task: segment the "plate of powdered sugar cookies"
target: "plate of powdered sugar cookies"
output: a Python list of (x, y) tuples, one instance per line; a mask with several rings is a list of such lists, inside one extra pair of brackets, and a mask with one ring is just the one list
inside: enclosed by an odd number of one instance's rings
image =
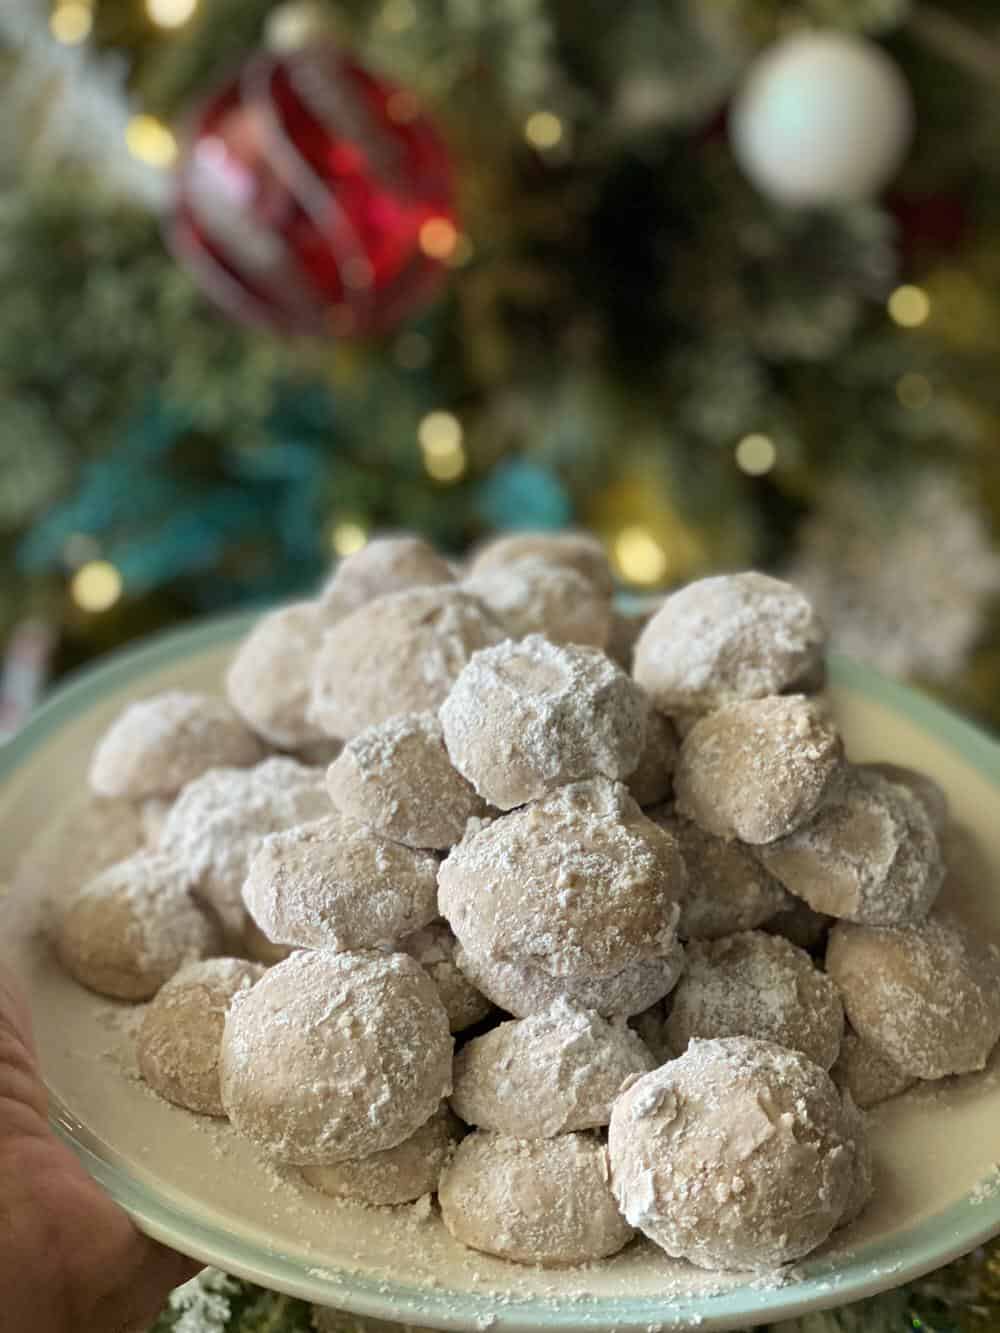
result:
[(262, 613), (199, 624), (114, 657), (61, 689), (0, 755), (0, 956), (19, 974), (30, 999), (56, 1129), (147, 1233), (205, 1262), (317, 1304), (401, 1323), (469, 1330), (740, 1328), (862, 1298), (943, 1264), (1000, 1230), (1000, 747), (926, 698), (827, 653), (823, 625), (797, 588), (759, 572), (706, 577), (638, 608), (617, 601), (602, 546), (586, 534), (521, 534), (495, 539), (458, 566), (413, 535), (382, 536), (342, 562), (316, 596)]

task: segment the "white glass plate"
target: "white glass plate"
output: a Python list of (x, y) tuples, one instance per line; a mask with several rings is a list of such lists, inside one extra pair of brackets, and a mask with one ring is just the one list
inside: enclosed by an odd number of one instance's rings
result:
[[(411, 1207), (380, 1210), (329, 1200), (264, 1164), (226, 1125), (188, 1114), (155, 1098), (135, 1077), (128, 1029), (134, 1009), (92, 996), (62, 974), (46, 946), (33, 886), (16, 875), (21, 856), (54, 812), (82, 793), (88, 756), (97, 736), (126, 701), (168, 687), (218, 689), (223, 665), (250, 620), (241, 616), (199, 625), (114, 656), (61, 689), (0, 755), (0, 951), (20, 975), (30, 995), (55, 1126), (93, 1174), (149, 1234), (194, 1257), (271, 1288), (355, 1313), (397, 1322), (456, 1329), (643, 1331), (689, 1326), (724, 1330), (796, 1316), (808, 1310), (844, 1304), (905, 1282), (970, 1250), (1000, 1229), (1000, 1055), (984, 1074), (933, 1084), (876, 1109), (870, 1116), (878, 1185), (876, 1200), (862, 1218), (795, 1270), (761, 1278), (703, 1273), (639, 1241), (614, 1258), (583, 1270), (545, 1271), (514, 1265), (466, 1250), (449, 1239), (437, 1215)], [(990, 865), (973, 908), (986, 928), (1000, 932), (1000, 747), (929, 700), (854, 664), (833, 661), (830, 695), (853, 759), (890, 759), (924, 768), (945, 787), (959, 820), (974, 832)]]

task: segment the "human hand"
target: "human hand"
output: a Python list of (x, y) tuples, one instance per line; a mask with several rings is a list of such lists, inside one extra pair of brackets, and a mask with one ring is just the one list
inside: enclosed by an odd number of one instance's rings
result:
[(201, 1267), (145, 1237), (87, 1173), (69, 1148), (55, 1136), (47, 1120), (47, 1094), (39, 1074), (28, 1010), (11, 977), (0, 966), (0, 1333), (140, 1333), (152, 1323), (172, 1289), (190, 1278)]

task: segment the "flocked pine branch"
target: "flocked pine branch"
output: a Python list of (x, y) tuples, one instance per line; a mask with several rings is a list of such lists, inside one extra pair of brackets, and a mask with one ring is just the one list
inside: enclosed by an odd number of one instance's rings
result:
[(0, 0), (0, 48), (5, 49), (13, 64), (5, 85), (6, 159), (0, 165), (9, 179), (31, 154), (33, 165), (48, 169), (69, 163), (95, 169), (107, 188), (146, 208), (157, 209), (165, 202), (166, 188), (165, 175), (135, 158), (127, 148), (126, 131), (132, 112), (125, 86), (125, 62), (112, 56), (98, 57), (84, 45), (62, 45), (50, 37), (43, 0)]

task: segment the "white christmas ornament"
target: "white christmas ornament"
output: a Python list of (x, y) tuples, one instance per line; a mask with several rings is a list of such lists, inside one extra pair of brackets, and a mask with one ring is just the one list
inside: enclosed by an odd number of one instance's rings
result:
[(763, 193), (776, 201), (799, 206), (839, 204), (869, 198), (880, 191), (895, 174), (908, 148), (913, 130), (913, 109), (909, 90), (895, 63), (876, 45), (863, 39), (833, 32), (808, 32), (788, 37), (768, 49), (754, 62), (735, 103), (729, 125), (733, 151), (746, 174)]

